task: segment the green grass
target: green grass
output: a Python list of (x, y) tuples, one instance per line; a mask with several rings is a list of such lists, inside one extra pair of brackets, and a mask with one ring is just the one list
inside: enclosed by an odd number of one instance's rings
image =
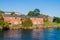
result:
[(48, 26), (60, 26), (60, 23), (50, 22), (47, 21), (43, 23), (45, 24), (43, 25)]

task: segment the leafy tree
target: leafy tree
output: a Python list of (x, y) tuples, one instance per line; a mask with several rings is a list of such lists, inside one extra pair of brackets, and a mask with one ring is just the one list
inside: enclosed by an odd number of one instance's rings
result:
[(0, 10), (0, 14), (4, 13), (4, 11)]
[(8, 24), (5, 22), (4, 21), (2, 14), (3, 13), (5, 12), (1, 11), (0, 12), (0, 29), (3, 29), (4, 27), (8, 27)]
[(60, 18), (58, 17), (54, 17), (53, 22), (60, 23)]
[(40, 10), (38, 9), (33, 10), (35, 11), (29, 11), (28, 16), (39, 16), (40, 14)]
[(34, 16), (34, 11), (30, 11), (28, 14), (28, 16)]
[(32, 26), (33, 25), (31, 20), (29, 19), (31, 18), (25, 18), (22, 22), (22, 26), (27, 28)]
[(3, 20), (3, 16), (1, 15), (5, 12), (0, 10), (0, 20)]
[(40, 10), (39, 9), (35, 9), (34, 12), (35, 16), (36, 16), (40, 15)]

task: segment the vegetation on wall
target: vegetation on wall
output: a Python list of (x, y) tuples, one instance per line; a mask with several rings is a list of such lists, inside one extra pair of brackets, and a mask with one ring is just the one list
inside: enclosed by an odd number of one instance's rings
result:
[(26, 28), (31, 27), (33, 26), (31, 25), (33, 25), (31, 20), (30, 19), (30, 18), (25, 17), (23, 21), (22, 22), (22, 26), (24, 27), (28, 27)]

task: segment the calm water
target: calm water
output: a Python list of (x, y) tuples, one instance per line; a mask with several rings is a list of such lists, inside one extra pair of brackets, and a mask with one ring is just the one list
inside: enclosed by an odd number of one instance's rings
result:
[(40, 29), (42, 30), (24, 30), (20, 29), (22, 30), (14, 30), (10, 31), (12, 30), (7, 31), (3, 31), (1, 32), (0, 30), (0, 40), (60, 40), (60, 29), (56, 30), (58, 29), (45, 30)]

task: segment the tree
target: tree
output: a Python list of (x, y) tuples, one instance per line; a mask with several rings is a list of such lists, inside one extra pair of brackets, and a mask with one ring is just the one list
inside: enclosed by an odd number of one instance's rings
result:
[(33, 25), (31, 20), (29, 20), (31, 19), (26, 17), (22, 22), (22, 26), (28, 28), (28, 27), (32, 27), (32, 25)]
[(34, 16), (34, 12), (32, 11), (31, 10), (28, 14), (28, 16)]
[(9, 25), (5, 22), (4, 21), (2, 14), (3, 13), (5, 12), (1, 11), (0, 12), (0, 29), (7, 28), (8, 26)]
[(39, 16), (40, 14), (40, 10), (39, 9), (35, 9), (34, 12), (35, 16)]
[(0, 11), (0, 20), (3, 20), (3, 16), (1, 15), (5, 12), (1, 10)]
[(11, 15), (14, 15), (15, 13), (16, 12), (12, 12)]
[(0, 10), (0, 14), (4, 13), (4, 11)]
[(54, 17), (53, 22), (60, 23), (60, 18), (58, 17)]
[(38, 9), (33, 10), (35, 11), (29, 11), (28, 16), (39, 16), (40, 14), (40, 10)]

